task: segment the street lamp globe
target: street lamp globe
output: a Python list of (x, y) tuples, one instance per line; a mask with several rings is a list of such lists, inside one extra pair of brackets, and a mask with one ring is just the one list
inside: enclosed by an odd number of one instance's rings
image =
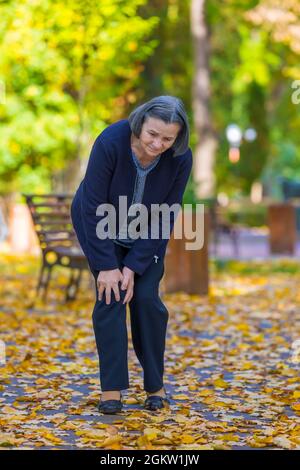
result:
[(240, 128), (237, 124), (231, 124), (227, 126), (226, 131), (226, 136), (228, 141), (230, 145), (235, 147), (239, 147), (242, 139), (242, 132)]
[(247, 128), (244, 133), (244, 137), (246, 141), (251, 142), (255, 140), (257, 136), (257, 133), (255, 129), (253, 128)]

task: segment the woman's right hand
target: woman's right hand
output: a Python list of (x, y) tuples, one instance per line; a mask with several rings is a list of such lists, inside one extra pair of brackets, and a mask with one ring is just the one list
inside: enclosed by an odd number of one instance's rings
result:
[(111, 300), (111, 291), (113, 290), (115, 297), (116, 301), (120, 301), (120, 296), (119, 287), (118, 283), (123, 281), (123, 275), (119, 269), (112, 269), (114, 270), (100, 271), (97, 278), (98, 296), (98, 300), (101, 301), (103, 293), (105, 290), (106, 301), (106, 305), (110, 304)]

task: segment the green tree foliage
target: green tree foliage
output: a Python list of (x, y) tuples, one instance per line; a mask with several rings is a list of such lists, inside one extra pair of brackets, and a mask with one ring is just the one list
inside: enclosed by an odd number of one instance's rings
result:
[[(207, 21), (210, 32), (211, 54), (210, 59), (212, 95), (211, 103), (214, 125), (219, 141), (215, 170), (217, 178), (217, 190), (224, 190), (230, 194), (240, 190), (248, 194), (252, 183), (267, 172), (284, 173), (298, 172), (300, 151), (299, 132), (300, 106), (295, 106), (291, 101), (291, 84), (293, 79), (299, 78), (299, 57), (300, 49), (297, 26), (299, 15), (299, 0), (285, 2), (274, 0), (207, 0)], [(161, 15), (161, 21), (158, 27), (153, 30), (152, 36), (159, 39), (159, 45), (154, 54), (146, 62), (143, 85), (147, 97), (156, 94), (172, 93), (183, 98), (193, 125), (193, 118), (191, 110), (191, 87), (193, 71), (190, 31), (190, 0), (150, 0), (143, 8), (144, 15)], [(257, 141), (250, 143), (243, 141), (241, 147), (241, 158), (239, 163), (233, 165), (228, 158), (228, 143), (225, 136), (226, 125), (233, 122), (237, 123), (243, 130), (253, 126), (257, 132)], [(191, 145), (194, 146), (198, 138), (192, 127)]]
[[(193, 127), (192, 102), (191, 90), (194, 70), (190, 23), (191, 0), (63, 0), (0, 0), (0, 84), (5, 84), (5, 101), (0, 102), (0, 192), (45, 190), (60, 186), (68, 188), (85, 166), (88, 151), (96, 135), (107, 125), (127, 115), (136, 104), (161, 94), (173, 94), (183, 99), (192, 125), (191, 142), (192, 149), (198, 138)], [(300, 106), (292, 103), (292, 81), (299, 78), (299, 0), (281, 1), (277, 0), (207, 0), (207, 23), (210, 31), (211, 105), (214, 126), (219, 142), (215, 169), (218, 189), (233, 195), (238, 189), (248, 194), (252, 182), (262, 177), (267, 180), (281, 174), (300, 177)], [(225, 137), (226, 125), (235, 121), (243, 130), (253, 126), (257, 132), (257, 141), (250, 143), (242, 141), (240, 162), (234, 165), (228, 160), (228, 143)], [(187, 198), (192, 199), (192, 177)]]
[(145, 0), (11, 0), (0, 3), (0, 78), (6, 89), (5, 101), (0, 106), (0, 192), (18, 190), (29, 191), (50, 189), (52, 176), (58, 174), (72, 162), (80, 163), (80, 158), (86, 157), (87, 150), (95, 136), (109, 123), (122, 117), (125, 109), (138, 99), (137, 89), (144, 59), (152, 54), (156, 41), (148, 36), (159, 19), (155, 17), (144, 19), (136, 15), (138, 7), (144, 4)]
[[(220, 69), (225, 73), (230, 67), (231, 75), (230, 85), (224, 88), (230, 90), (226, 107), (226, 94), (222, 107), (215, 105), (219, 124), (226, 115), (227, 123), (223, 121), (223, 128), (230, 122), (237, 122), (243, 130), (250, 126), (257, 130), (257, 140), (251, 143), (243, 142), (241, 146), (241, 159), (236, 165), (230, 164), (227, 157), (228, 145), (223, 135), (220, 140), (220, 146), (216, 170), (220, 187), (233, 193), (237, 187), (248, 194), (252, 182), (260, 178), (267, 179), (272, 173), (275, 183), (277, 175), (291, 173), (290, 163), (295, 170), (299, 163), (299, 134), (296, 130), (300, 120), (300, 107), (293, 104), (291, 100), (292, 91), (291, 84), (293, 78), (299, 77), (299, 59), (300, 47), (296, 32), (299, 15), (299, 1), (279, 2), (275, 0), (255, 1), (243, 2), (236, 11), (238, 1), (230, 0), (225, 2), (232, 11), (231, 20), (224, 22), (224, 29), (234, 22), (235, 28), (231, 29), (229, 34), (223, 34), (223, 49), (226, 56), (232, 54), (227, 66), (219, 55)], [(216, 87), (220, 81), (217, 76), (215, 80)], [(212, 60), (218, 60), (215, 53)], [(218, 31), (214, 37), (218, 37)]]

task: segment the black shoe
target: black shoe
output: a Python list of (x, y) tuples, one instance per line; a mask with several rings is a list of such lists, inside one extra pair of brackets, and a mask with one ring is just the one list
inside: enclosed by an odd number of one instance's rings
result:
[(156, 395), (151, 395), (145, 400), (144, 405), (144, 407), (149, 410), (154, 411), (158, 409), (163, 409), (161, 408), (169, 407), (170, 402), (168, 398)]
[(122, 395), (121, 394), (120, 400), (114, 400), (116, 399), (100, 401), (98, 405), (98, 410), (103, 413), (106, 414), (113, 414), (117, 413), (121, 411), (123, 407), (122, 399)]

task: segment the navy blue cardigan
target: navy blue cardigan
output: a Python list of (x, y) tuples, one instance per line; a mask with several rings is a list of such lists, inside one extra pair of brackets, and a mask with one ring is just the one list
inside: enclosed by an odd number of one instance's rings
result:
[[(96, 215), (96, 209), (100, 204), (109, 203), (114, 206), (118, 216), (119, 204), (119, 196), (127, 196), (127, 204), (129, 209), (133, 195), (136, 173), (136, 169), (131, 156), (131, 128), (127, 119), (122, 119), (107, 127), (96, 139), (92, 148), (85, 175), (78, 188), (72, 202), (71, 213), (73, 225), (78, 239), (92, 269), (98, 271), (115, 269), (119, 267), (115, 253), (115, 248), (113, 240), (109, 238), (103, 240), (98, 238), (96, 232), (96, 226), (102, 217)], [(174, 157), (174, 152), (171, 148), (164, 152), (155, 168), (147, 175), (143, 199), (143, 203), (147, 208), (149, 215), (151, 210), (151, 204), (159, 204), (166, 203), (170, 205), (175, 203), (182, 204), (182, 198), (192, 167), (192, 154), (190, 147), (185, 153)], [(137, 238), (125, 257), (122, 263), (141, 276), (151, 263), (154, 256), (164, 257), (169, 239), (147, 239)], [(171, 216), (171, 234), (175, 223)]]

